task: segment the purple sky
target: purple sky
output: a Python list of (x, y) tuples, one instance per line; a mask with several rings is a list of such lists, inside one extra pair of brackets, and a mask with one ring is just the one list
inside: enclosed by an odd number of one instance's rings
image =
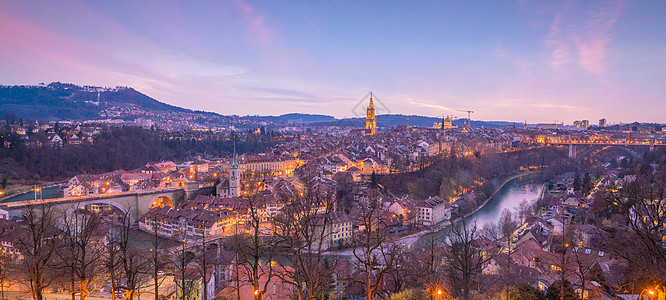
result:
[(33, 84), (57, 81), (86, 85), (131, 86), (161, 101), (175, 105), (227, 114), (275, 115), (293, 112), (328, 114), (338, 117), (354, 117), (353, 107), (372, 89), (387, 110), (377, 112), (439, 116), (446, 114), (465, 117), (458, 109), (474, 109), (473, 119), (542, 122), (559, 121), (569, 123), (576, 119), (589, 119), (593, 123), (603, 116), (611, 123), (639, 120), (665, 122), (666, 98), (666, 1), (333, 1), (109, 1), (42, 1), (0, 0), (0, 84)]

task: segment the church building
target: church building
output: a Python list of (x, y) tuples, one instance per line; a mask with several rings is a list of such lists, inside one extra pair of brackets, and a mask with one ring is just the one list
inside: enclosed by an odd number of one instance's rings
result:
[(235, 149), (234, 145), (234, 150), (232, 158), (232, 162), (229, 169), (229, 173), (228, 177), (223, 179), (216, 187), (217, 196), (226, 198), (229, 197), (238, 197), (240, 193), (240, 172)]
[(366, 130), (367, 134), (372, 135), (376, 134), (377, 132), (377, 125), (376, 121), (374, 105), (373, 100), (373, 95), (371, 91), (370, 96), (370, 101), (369, 105), (367, 109), (366, 124)]

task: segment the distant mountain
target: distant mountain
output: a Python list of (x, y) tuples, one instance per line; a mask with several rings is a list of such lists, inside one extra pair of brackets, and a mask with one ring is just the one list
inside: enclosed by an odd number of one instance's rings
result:
[(135, 107), (145, 111), (158, 112), (190, 112), (190, 110), (166, 104), (158, 101), (129, 87), (104, 88), (100, 87), (84, 86), (56, 82), (46, 85), (31, 86), (27, 85), (15, 86), (0, 86), (0, 113), (4, 111), (11, 111), (24, 118), (28, 118), (48, 120), (73, 120), (94, 119), (99, 117), (99, 112), (109, 106), (116, 106)]
[(336, 119), (332, 116), (326, 115), (313, 114), (291, 113), (289, 114), (285, 114), (278, 116), (262, 116), (259, 118), (267, 120), (288, 122), (301, 123), (326, 122), (329, 121), (333, 121)]
[[(25, 119), (29, 118), (48, 121), (59, 120), (75, 120), (98, 119), (102, 110), (112, 106), (131, 107), (150, 112), (188, 112), (203, 116), (226, 117), (213, 112), (195, 111), (163, 103), (129, 87), (108, 88), (89, 86), (81, 86), (65, 83), (55, 82), (47, 85), (41, 84), (36, 86), (32, 85), (0, 86), (0, 114), (8, 110)], [(337, 119), (331, 115), (292, 113), (278, 116), (251, 116), (239, 117), (249, 120), (282, 123), (299, 123), (309, 126), (338, 126), (348, 128), (363, 128), (365, 124), (365, 117)], [(403, 125), (426, 127), (431, 127), (436, 123), (442, 122), (440, 118), (412, 115), (393, 114), (377, 115), (377, 123), (380, 128), (387, 128)], [(473, 120), (470, 124), (474, 127), (499, 128), (513, 125), (513, 122), (482, 121)], [(466, 119), (457, 119), (452, 122), (457, 126), (464, 126)]]
[[(431, 127), (436, 123), (441, 123), (442, 119), (433, 117), (413, 115), (392, 114), (388, 115), (378, 115), (377, 118), (378, 127), (394, 127), (400, 125), (405, 125), (423, 127)], [(346, 118), (344, 119), (337, 119), (329, 121), (317, 122), (310, 123), (311, 126), (335, 126), (355, 128), (360, 128), (365, 126), (365, 118)], [(498, 121), (483, 121), (471, 120), (471, 126), (477, 128), (481, 127), (488, 128), (501, 128), (514, 125), (514, 122)], [(468, 119), (457, 119), (453, 121), (453, 125), (460, 127), (464, 126)]]

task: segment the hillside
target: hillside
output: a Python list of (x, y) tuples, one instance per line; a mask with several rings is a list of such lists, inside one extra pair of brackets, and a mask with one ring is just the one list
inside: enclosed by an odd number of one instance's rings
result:
[[(131, 107), (150, 112), (184, 112), (196, 114), (210, 121), (210, 117), (225, 117), (216, 113), (190, 110), (160, 102), (130, 87), (102, 88), (104, 87), (82, 86), (64, 83), (55, 82), (47, 85), (41, 84), (37, 86), (26, 85), (10, 86), (0, 86), (0, 115), (7, 111), (12, 112), (24, 119), (51, 121), (58, 120), (84, 120), (100, 118), (100, 112), (109, 107)], [(246, 116), (241, 118), (255, 122), (266, 121), (282, 124), (289, 123), (299, 123), (311, 126), (337, 126), (347, 128), (361, 128), (365, 126), (365, 117), (337, 119), (329, 115), (293, 113), (276, 116)], [(387, 128), (403, 125), (430, 127), (434, 124), (441, 122), (441, 118), (413, 115), (388, 114), (376, 116), (379, 128)], [(470, 124), (474, 127), (498, 128), (513, 125), (513, 122), (491, 121), (480, 121), (472, 120)], [(454, 126), (464, 126), (466, 119), (457, 119), (452, 122)]]
[[(439, 118), (423, 116), (395, 114), (386, 115), (378, 115), (377, 118), (378, 127), (394, 127), (400, 125), (404, 125), (424, 127), (431, 127), (436, 123), (443, 121)], [(336, 119), (328, 121), (324, 121), (309, 123), (313, 126), (335, 126), (355, 128), (360, 128), (365, 126), (365, 118), (347, 118), (345, 119)], [(472, 120), (471, 125), (477, 128), (481, 127), (490, 128), (500, 128), (513, 125), (516, 123), (503, 121), (482, 121)], [(466, 119), (457, 119), (453, 121), (453, 125), (456, 126), (461, 127), (465, 125)]]
[(261, 119), (276, 121), (290, 122), (297, 123), (304, 123), (323, 122), (336, 120), (333, 116), (316, 114), (289, 113), (291, 114), (285, 114), (278, 116), (260, 116)]
[(0, 86), (0, 112), (11, 111), (24, 118), (51, 120), (73, 120), (94, 119), (99, 117), (99, 112), (106, 107), (113, 106), (120, 106), (135, 107), (146, 111), (157, 112), (173, 111), (178, 112), (185, 112), (189, 110), (163, 103), (156, 100), (131, 88), (126, 87), (108, 88), (80, 86), (55, 82), (47, 85), (31, 86), (26, 85), (18, 86)]

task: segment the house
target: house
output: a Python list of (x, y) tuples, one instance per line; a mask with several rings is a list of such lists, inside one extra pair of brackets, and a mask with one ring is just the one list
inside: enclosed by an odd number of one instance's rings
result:
[(573, 228), (575, 236), (578, 240), (580, 246), (590, 247), (594, 243), (600, 242), (604, 240), (601, 235), (607, 235), (607, 232), (604, 231), (593, 225), (587, 224), (582, 224), (578, 225), (574, 225)]
[(327, 231), (328, 231), (330, 238), (329, 246), (333, 246), (340, 245), (347, 243), (352, 239), (352, 221), (350, 217), (346, 213), (342, 212), (332, 212), (331, 215), (331, 221), (330, 226)]
[(417, 202), (416, 206), (417, 216), (416, 214), (417, 223), (427, 226), (433, 225), (451, 218), (451, 206), (449, 202), (440, 198), (436, 196), (435, 197), (431, 197), (425, 200), (419, 201)]
[[(271, 271), (274, 277), (268, 277), (269, 271), (265, 266), (260, 266), (259, 275), (259, 287), (267, 287), (261, 298), (264, 299), (291, 299), (295, 292), (294, 287), (290, 282), (289, 274), (293, 274), (293, 268), (289, 267), (276, 265), (271, 267)], [(256, 300), (254, 287), (249, 281), (251, 265), (240, 265), (235, 268), (231, 276), (239, 282), (233, 282), (217, 294), (218, 298), (225, 299)], [(238, 292), (235, 288), (236, 284), (241, 287)]]
[(228, 229), (236, 222), (237, 214), (231, 210), (225, 209), (212, 210), (199, 208), (201, 207), (176, 209), (168, 206), (156, 207), (150, 210), (139, 219), (139, 229), (149, 233), (157, 233), (159, 236), (168, 237), (180, 236), (178, 237), (192, 241), (200, 241), (202, 237), (218, 236), (228, 234)]
[(177, 166), (174, 162), (170, 161), (165, 161), (167, 162), (163, 162), (154, 164), (154, 166), (155, 166), (161, 170), (161, 172), (166, 173), (177, 170)]
[(402, 199), (394, 199), (385, 209), (390, 212), (403, 217), (405, 220), (409, 218), (409, 216), (414, 208), (413, 200), (409, 198), (404, 198)]
[[(505, 270), (508, 264), (507, 264), (510, 259), (507, 253), (500, 253), (491, 257), (487, 263), (482, 271), (483, 275), (496, 275), (500, 274), (500, 270)], [(511, 264), (513, 265), (515, 264), (511, 259)]]
[(147, 180), (151, 178), (150, 174), (138, 173), (126, 173), (121, 175), (121, 180), (126, 184), (130, 186), (132, 186), (140, 182), (140, 181)]
[(49, 144), (54, 147), (62, 147), (63, 145), (63, 141), (61, 137), (57, 134), (53, 134), (52, 136), (49, 136)]
[[(315, 235), (318, 241), (320, 236), (324, 240), (320, 241), (322, 249), (328, 249), (332, 247), (343, 245), (349, 242), (352, 238), (353, 229), (352, 228), (352, 220), (349, 215), (343, 212), (337, 211), (327, 216), (322, 214), (318, 214), (317, 225), (315, 229), (317, 233)], [(322, 229), (324, 234), (320, 234)]]
[(221, 179), (221, 180), (216, 186), (216, 195), (219, 197), (228, 198), (226, 197), (231, 197), (230, 190), (230, 184), (228, 176)]
[(209, 168), (209, 163), (205, 161), (201, 160), (199, 160), (192, 162), (190, 165), (190, 173), (203, 173), (208, 172)]
[(338, 260), (334, 262), (335, 268), (335, 272), (333, 273), (334, 289), (336, 295), (341, 295), (345, 294), (346, 288), (350, 285), (351, 279), (351, 274), (352, 266), (350, 260)]
[[(174, 281), (178, 287), (185, 286), (189, 288), (184, 290), (187, 292), (187, 295), (181, 295), (184, 289), (178, 288), (176, 290), (176, 299), (183, 299), (181, 298), (196, 300), (212, 300), (215, 296), (215, 269), (212, 267), (207, 271), (204, 278), (201, 268), (190, 267), (186, 267), (184, 272), (178, 270), (174, 272)], [(206, 286), (207, 295), (204, 295), (204, 283)]]
[(361, 181), (361, 170), (357, 167), (353, 166), (355, 167), (352, 167), (348, 168), (346, 172), (351, 174), (353, 181), (357, 182)]
[(73, 146), (80, 145), (84, 142), (75, 134), (72, 134), (67, 140), (67, 145), (71, 145)]

